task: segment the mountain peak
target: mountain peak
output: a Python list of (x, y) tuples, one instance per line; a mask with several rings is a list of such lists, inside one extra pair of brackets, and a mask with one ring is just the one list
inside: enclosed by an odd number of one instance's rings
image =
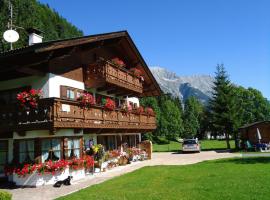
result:
[(176, 74), (177, 73), (168, 70), (168, 69), (161, 67), (156, 66), (150, 68), (153, 74), (160, 86), (164, 93), (171, 93), (173, 96), (180, 97), (181, 100), (184, 101), (191, 96), (194, 96), (198, 98), (202, 103), (206, 104), (211, 96), (212, 95), (214, 78), (209, 75), (202, 75), (180, 76)]

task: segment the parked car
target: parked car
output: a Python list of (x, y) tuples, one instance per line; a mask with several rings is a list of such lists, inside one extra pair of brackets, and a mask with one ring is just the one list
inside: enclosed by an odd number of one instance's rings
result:
[(199, 139), (184, 139), (183, 143), (182, 144), (182, 152), (200, 152), (201, 150), (201, 146), (198, 140)]

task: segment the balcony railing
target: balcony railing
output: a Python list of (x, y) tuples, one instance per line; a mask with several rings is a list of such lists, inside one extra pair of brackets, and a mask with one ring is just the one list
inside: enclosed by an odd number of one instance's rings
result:
[(90, 67), (88, 73), (105, 81), (106, 84), (110, 84), (115, 86), (138, 93), (143, 93), (143, 86), (142, 82), (139, 77), (137, 77), (126, 69), (121, 67), (117, 66), (109, 61), (101, 60), (100, 60), (97, 65), (93, 66)]
[(85, 109), (80, 106), (79, 102), (54, 98), (49, 98), (39, 100), (39, 105), (37, 109), (23, 110), (15, 106), (9, 106), (4, 108), (0, 108), (0, 132), (17, 131), (22, 131), (44, 129), (54, 130), (60, 128), (90, 129), (94, 129), (98, 130), (103, 129), (114, 130), (114, 132), (129, 132), (147, 132), (156, 129), (156, 121), (155, 116), (151, 116), (146, 114), (126, 113), (120, 110), (109, 111), (104, 109), (103, 107), (94, 106), (89, 109)]

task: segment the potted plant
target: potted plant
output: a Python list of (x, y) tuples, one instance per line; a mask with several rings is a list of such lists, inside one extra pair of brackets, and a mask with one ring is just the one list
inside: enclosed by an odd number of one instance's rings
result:
[(116, 65), (120, 67), (125, 67), (125, 65), (124, 61), (118, 58), (118, 57), (114, 57), (116, 58), (111, 59), (111, 62)]
[(133, 68), (131, 68), (130, 71), (132, 74), (138, 78), (142, 77), (142, 71), (139, 69), (135, 67)]
[(143, 106), (140, 106), (136, 108), (135, 112), (138, 114), (143, 114), (145, 109), (144, 108)]
[(17, 99), (19, 102), (20, 106), (24, 108), (25, 109), (36, 109), (38, 106), (38, 101), (42, 96), (42, 91), (40, 89), (36, 90), (34, 89), (32, 89), (28, 91), (24, 91), (17, 94)]
[(96, 103), (95, 99), (93, 95), (87, 92), (85, 92), (81, 94), (77, 99), (77, 102), (78, 100), (83, 108), (87, 108), (87, 109), (91, 108), (91, 106), (96, 104)]
[(147, 115), (151, 116), (155, 116), (155, 114), (152, 108), (148, 107), (144, 109), (146, 110), (145, 111)]
[(104, 107), (106, 110), (110, 110), (111, 111), (115, 109), (116, 107), (115, 101), (110, 98), (106, 98), (106, 102), (104, 106)]

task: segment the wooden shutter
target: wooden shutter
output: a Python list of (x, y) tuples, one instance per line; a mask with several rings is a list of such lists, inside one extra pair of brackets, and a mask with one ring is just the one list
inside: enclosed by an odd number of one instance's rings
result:
[(62, 86), (61, 84), (60, 89), (60, 98), (67, 99), (67, 86)]
[(68, 153), (68, 138), (64, 138), (63, 143), (63, 149), (64, 159), (68, 159), (69, 158)]

